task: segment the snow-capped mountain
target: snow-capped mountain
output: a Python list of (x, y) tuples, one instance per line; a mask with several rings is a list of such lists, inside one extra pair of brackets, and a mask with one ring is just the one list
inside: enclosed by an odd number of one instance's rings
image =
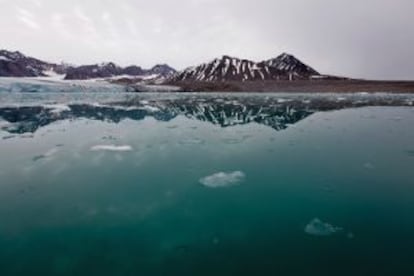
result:
[(158, 64), (148, 70), (150, 72), (147, 72), (154, 75), (158, 75), (162, 77), (169, 77), (176, 73), (177, 71), (173, 68), (166, 64)]
[(13, 52), (5, 50), (0, 50), (0, 77), (44, 77), (57, 74), (64, 75), (66, 80), (81, 80), (99, 78), (109, 78), (123, 75), (136, 77), (137, 76), (151, 76), (152, 79), (164, 79), (176, 73), (176, 70), (166, 64), (160, 64), (156, 65), (150, 69), (144, 69), (139, 66), (133, 65), (126, 67), (119, 66), (112, 62), (99, 64), (75, 66), (74, 65), (58, 64), (46, 62), (32, 57), (27, 56), (17, 51)]
[(285, 53), (284, 53), (279, 56), (273, 59), (268, 60), (263, 62), (268, 66), (276, 68), (282, 71), (288, 72), (293, 74), (294, 76), (302, 78), (308, 78), (311, 76), (315, 76), (320, 74), (315, 70), (309, 66), (305, 64), (292, 55)]
[(46, 72), (53, 71), (57, 73), (65, 70), (64, 65), (60, 65), (46, 62), (35, 58), (26, 56), (18, 51), (13, 52), (4, 50), (0, 50), (0, 76), (7, 77), (30, 77), (47, 76)]
[(206, 82), (229, 81), (237, 81), (278, 80), (307, 79), (314, 75), (320, 75), (317, 71), (304, 64), (293, 56), (287, 54), (283, 54), (278, 57), (267, 61), (257, 62), (228, 56), (224, 56), (207, 63), (202, 64), (198, 66), (188, 68), (172, 77), (170, 81), (193, 81)]
[(198, 66), (188, 68), (172, 77), (172, 81), (202, 81), (206, 82), (229, 81), (240, 81), (263, 80), (274, 80), (289, 77), (285, 72), (273, 67), (267, 66), (264, 62), (257, 63), (253, 61), (227, 56), (223, 56), (222, 58), (218, 58), (208, 63), (205, 63)]

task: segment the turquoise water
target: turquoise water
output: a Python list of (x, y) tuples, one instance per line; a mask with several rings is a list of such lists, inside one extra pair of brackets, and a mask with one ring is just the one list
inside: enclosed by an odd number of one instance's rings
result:
[(0, 275), (310, 275), (414, 275), (414, 119), (413, 96), (409, 95), (280, 95), (201, 95), (61, 94), (0, 94)]

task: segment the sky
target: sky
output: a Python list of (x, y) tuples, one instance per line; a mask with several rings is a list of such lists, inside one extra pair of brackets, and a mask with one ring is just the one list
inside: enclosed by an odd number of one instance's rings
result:
[(283, 52), (291, 53), (320, 72), (351, 77), (378, 79), (414, 79), (414, 0), (180, 0), (0, 0), (0, 48), (14, 50), (51, 62), (66, 62), (74, 64), (90, 64), (112, 61), (123, 66), (134, 64), (148, 68), (158, 63), (166, 63), (178, 69), (209, 61), (224, 54), (259, 61), (275, 57)]

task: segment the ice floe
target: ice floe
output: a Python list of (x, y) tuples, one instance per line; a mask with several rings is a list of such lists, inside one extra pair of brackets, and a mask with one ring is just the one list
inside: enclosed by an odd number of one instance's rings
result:
[(233, 172), (220, 172), (200, 179), (199, 182), (203, 185), (210, 188), (221, 188), (234, 186), (238, 185), (244, 180), (246, 176), (243, 172), (239, 171), (235, 171)]
[(124, 152), (131, 151), (134, 149), (129, 145), (124, 145), (120, 146), (112, 145), (96, 145), (90, 148), (91, 151), (107, 151), (120, 152)]
[(343, 230), (341, 227), (337, 227), (325, 222), (323, 222), (319, 219), (315, 217), (305, 228), (305, 233), (315, 236), (329, 236)]
[(44, 105), (44, 108), (52, 110), (49, 112), (54, 113), (60, 113), (66, 111), (71, 111), (71, 109), (68, 105), (60, 104), (47, 104), (49, 105)]
[(157, 112), (161, 110), (157, 107), (149, 105), (144, 105), (144, 106), (139, 109), (141, 109), (151, 113), (153, 112)]

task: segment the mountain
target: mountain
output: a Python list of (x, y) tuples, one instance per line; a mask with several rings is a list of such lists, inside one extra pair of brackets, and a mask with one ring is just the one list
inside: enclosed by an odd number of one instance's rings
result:
[(235, 82), (277, 80), (308, 79), (314, 76), (319, 76), (319, 73), (293, 56), (285, 53), (275, 58), (259, 62), (227, 56), (227, 55), (207, 63), (202, 64), (198, 66), (188, 68), (180, 72), (166, 64), (158, 64), (151, 68), (147, 69), (134, 65), (126, 67), (121, 67), (112, 62), (92, 65), (70, 66), (62, 64), (60, 65), (43, 61), (32, 57), (26, 56), (19, 52), (13, 52), (2, 50), (0, 52), (0, 76), (15, 77), (31, 77), (46, 76), (54, 73), (65, 75), (65, 80), (81, 80), (99, 78), (109, 78), (119, 76), (124, 76), (141, 77), (157, 83), (168, 82), (208, 82), (212, 83), (232, 81)]
[(124, 68), (119, 66), (112, 62), (90, 65), (75, 66), (71, 65), (50, 63), (31, 57), (25, 55), (18, 51), (14, 52), (5, 50), (0, 50), (0, 77), (34, 77), (47, 76), (53, 74), (58, 74), (65, 75), (65, 80), (80, 80), (98, 78), (107, 78), (124, 75), (131, 76), (150, 76), (154, 79), (164, 79), (176, 73), (175, 69), (166, 64), (160, 64), (156, 65), (150, 69), (144, 69), (139, 66), (133, 65)]
[(314, 76), (321, 75), (317, 71), (302, 62), (292, 55), (284, 53), (273, 59), (270, 59), (263, 62), (268, 66), (273, 67), (286, 72), (293, 74), (294, 77), (303, 78), (308, 78)]
[(177, 71), (173, 68), (166, 64), (157, 64), (149, 70), (148, 69), (148, 73), (161, 76), (164, 77), (169, 77), (176, 73)]
[(165, 64), (156, 65), (150, 69), (144, 69), (138, 66), (133, 65), (123, 68), (118, 66), (113, 63), (105, 63), (98, 65), (87, 65), (83, 66), (75, 67), (68, 69), (65, 79), (69, 80), (82, 79), (104, 78), (108, 78), (112, 77), (125, 75), (135, 77), (147, 77), (151, 76), (152, 79), (161, 78), (165, 78), (170, 76), (177, 72), (176, 70), (169, 66)]
[(140, 77), (150, 76), (154, 79), (155, 78), (163, 78), (168, 77), (174, 74), (176, 70), (169, 66), (165, 64), (156, 65), (150, 69), (144, 69), (138, 66), (133, 65), (123, 68), (114, 64), (113, 62), (96, 65), (87, 65), (76, 67), (69, 68), (65, 77), (66, 80), (79, 80), (98, 78), (107, 78), (124, 75), (128, 76), (137, 77), (142, 76)]
[(210, 62), (202, 64), (198, 66), (188, 68), (172, 77), (171, 81), (188, 81), (209, 82), (232, 81), (241, 81), (264, 80), (275, 80), (288, 77), (287, 73), (276, 68), (268, 66), (263, 62), (257, 63), (253, 61), (227, 56), (226, 55), (221, 58), (217, 58)]
[(123, 70), (123, 74), (133, 76), (145, 75), (147, 71), (139, 66), (132, 65), (132, 66), (125, 67)]
[(107, 63), (92, 65), (85, 65), (77, 67), (72, 67), (67, 70), (65, 78), (67, 80), (80, 80), (98, 78), (106, 78), (123, 74), (123, 68), (122, 68), (111, 62)]
[(18, 51), (13, 52), (4, 50), (0, 50), (0, 76), (7, 77), (30, 77), (47, 76), (46, 71), (64, 71), (64, 65), (59, 65), (42, 61), (38, 59), (31, 57), (26, 56)]
[(211, 62), (202, 64), (198, 66), (188, 68), (172, 77), (171, 81), (211, 82), (234, 81), (280, 80), (304, 79), (308, 79), (312, 76), (320, 74), (317, 71), (306, 65), (291, 55), (283, 54), (275, 58), (266, 61), (258, 62), (227, 56), (215, 59)]

